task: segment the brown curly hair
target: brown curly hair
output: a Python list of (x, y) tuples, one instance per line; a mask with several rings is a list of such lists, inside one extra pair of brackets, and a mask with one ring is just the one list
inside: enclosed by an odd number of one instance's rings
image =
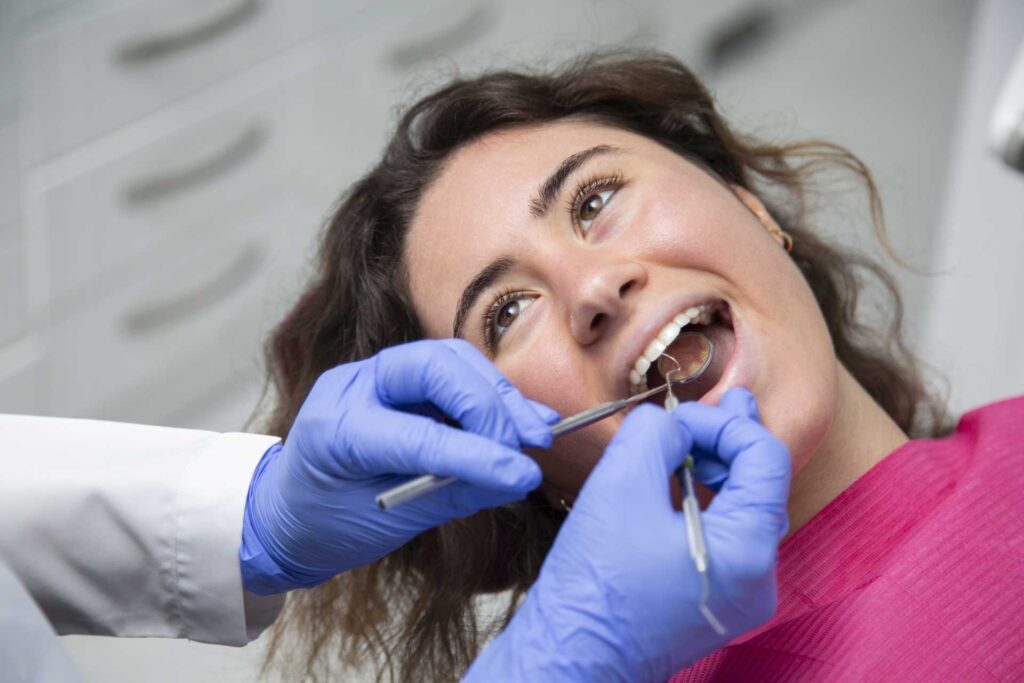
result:
[[(454, 81), (415, 103), (402, 115), (380, 162), (344, 194), (323, 233), (316, 267), (309, 286), (269, 340), (265, 353), (275, 397), (266, 431), (284, 436), (318, 375), (335, 365), (368, 357), (386, 347), (422, 337), (411, 305), (403, 265), (404, 239), (418, 202), (447, 158), (469, 142), (500, 129), (579, 117), (639, 133), (673, 150), (725, 182), (745, 187), (761, 197), (781, 226), (796, 240), (791, 255), (814, 292), (831, 334), (836, 356), (902, 429), (911, 436), (936, 436), (949, 430), (943, 403), (923, 383), (920, 365), (901, 339), (902, 305), (892, 278), (872, 259), (825, 243), (809, 223), (808, 194), (818, 171), (838, 168), (863, 181), (878, 238), (887, 246), (877, 188), (863, 163), (843, 148), (820, 140), (775, 144), (735, 134), (724, 121), (708, 91), (695, 74), (670, 55), (633, 51), (586, 55), (552, 72), (500, 71)], [(469, 665), (483, 641), (511, 617), (520, 598), (535, 579), (564, 516), (537, 494), (522, 502), (479, 513), (424, 534), (379, 562), (340, 576), (311, 591), (295, 591), (275, 627), (267, 664), (289, 661), (306, 678), (326, 678), (341, 665), (377, 665), (380, 677), (437, 681), (456, 679)], [(857, 303), (867, 282), (880, 284), (887, 303), (885, 320), (869, 325)], [(476, 608), (477, 596), (509, 590), (496, 618), (484, 619)]]

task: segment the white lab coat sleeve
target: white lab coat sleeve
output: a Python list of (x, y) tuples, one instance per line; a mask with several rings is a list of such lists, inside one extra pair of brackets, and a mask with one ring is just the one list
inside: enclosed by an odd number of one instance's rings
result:
[(86, 420), (0, 415), (0, 555), (18, 576), (59, 633), (178, 637), (238, 646), (252, 639), (275, 618), (284, 597), (263, 598), (243, 593), (238, 556), (245, 499), (251, 475), (263, 453), (279, 439), (264, 435), (199, 431)]

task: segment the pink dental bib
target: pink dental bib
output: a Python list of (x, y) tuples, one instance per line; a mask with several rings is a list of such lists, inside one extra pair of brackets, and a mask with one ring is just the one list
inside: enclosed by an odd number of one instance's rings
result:
[(979, 408), (962, 417), (954, 434), (942, 440), (913, 440), (893, 452), (841, 494), (781, 546), (779, 556), (779, 608), (772, 621), (677, 674), (670, 682), (711, 681), (971, 681), (1024, 680), (1024, 396)]

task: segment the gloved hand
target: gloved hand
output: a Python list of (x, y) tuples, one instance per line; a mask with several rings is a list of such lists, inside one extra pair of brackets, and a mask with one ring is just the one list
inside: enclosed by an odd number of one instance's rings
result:
[[(507, 628), (485, 648), (464, 679), (468, 681), (665, 681), (675, 672), (771, 618), (776, 606), (775, 569), (778, 545), (787, 527), (786, 505), (791, 471), (790, 456), (785, 446), (759, 424), (753, 396), (744, 389), (729, 391), (717, 408), (687, 402), (672, 413), (644, 404), (630, 413), (582, 489), (545, 562), (539, 578)], [(710, 609), (728, 630), (724, 636), (716, 633), (699, 611), (699, 578), (688, 550), (683, 514), (672, 509), (668, 480), (693, 445), (696, 452), (714, 453), (730, 469), (720, 493), (702, 514), (710, 560)]]
[[(520, 499), (541, 483), (541, 472), (535, 462), (518, 450), (526, 446), (547, 447), (552, 439), (549, 425), (559, 417), (554, 411), (524, 398), (480, 352), (463, 340), (419, 341), (387, 349), (367, 360), (345, 364), (323, 373), (308, 395), (284, 443), (268, 449), (254, 472), (246, 503), (240, 559), (245, 589), (258, 594), (277, 593), (300, 587), (312, 587), (344, 571), (377, 560), (427, 529), (485, 508)], [(456, 477), (461, 481), (386, 512), (377, 509), (375, 495), (423, 472)], [(441, 413), (456, 420), (463, 429), (448, 426), (428, 416)]]

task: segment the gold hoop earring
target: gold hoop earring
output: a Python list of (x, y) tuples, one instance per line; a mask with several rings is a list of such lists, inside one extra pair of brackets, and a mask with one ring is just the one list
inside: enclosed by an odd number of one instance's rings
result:
[(780, 240), (781, 244), (787, 253), (791, 253), (793, 248), (793, 239), (789, 233), (773, 225), (774, 226), (766, 226), (766, 229), (778, 240)]
[(783, 240), (783, 246), (787, 254), (791, 253), (793, 248), (793, 239), (789, 233), (783, 230), (779, 230), (781, 236)]
[(566, 513), (570, 513), (572, 510), (572, 506), (566, 502), (564, 498), (559, 498), (559, 502), (561, 506)]

